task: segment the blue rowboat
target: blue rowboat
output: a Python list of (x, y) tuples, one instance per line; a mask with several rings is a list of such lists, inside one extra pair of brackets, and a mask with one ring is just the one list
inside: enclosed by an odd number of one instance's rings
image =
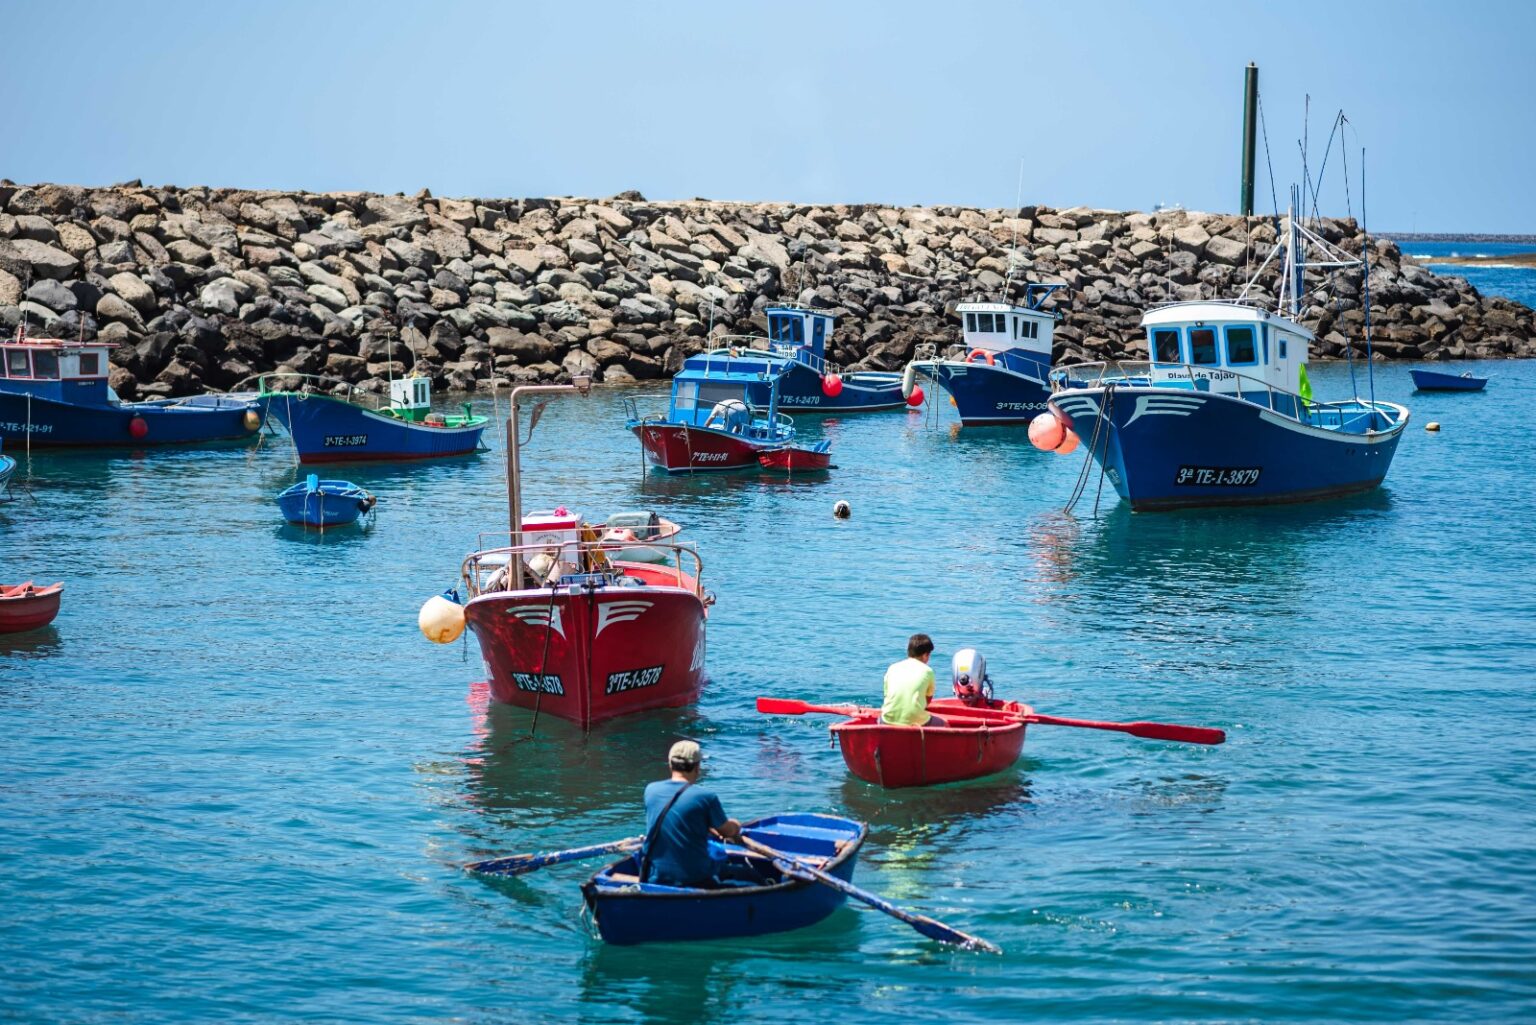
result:
[(1410, 374), (1418, 391), (1480, 391), (1487, 385), (1488, 378), (1473, 377), (1469, 370), (1459, 375), (1419, 369), (1411, 369)]
[(12, 497), (9, 490), (9, 482), (17, 466), (15, 459), (0, 453), (0, 501), (10, 501)]
[(263, 380), (259, 398), (270, 416), (281, 422), (290, 433), (301, 464), (362, 461), (400, 461), (441, 458), (464, 455), (478, 450), (489, 418), (469, 414), (467, 407), (463, 415), (431, 412), (429, 379), (409, 378), (392, 381), (388, 404), (374, 410), (344, 398), (318, 393), (268, 390), (269, 381), (285, 382), (303, 375), (274, 375)]
[(110, 343), (20, 337), (14, 341), (0, 342), (0, 438), (34, 447), (151, 447), (255, 440), (263, 418), (259, 404), (245, 397), (208, 394), (189, 398), (126, 402), (119, 400), (108, 383)]
[[(635, 855), (611, 864), (582, 885), (585, 902), (603, 939), (612, 944), (721, 939), (772, 934), (807, 927), (823, 920), (846, 901), (844, 894), (821, 884), (783, 877), (771, 860), (732, 846), (723, 884), (714, 888), (680, 888), (638, 881)], [(743, 833), (759, 843), (814, 864), (846, 882), (851, 880), (868, 827), (858, 821), (820, 814), (788, 813), (745, 823)]]
[(316, 474), (309, 474), (305, 481), (290, 487), (279, 494), (276, 500), (286, 520), (291, 523), (320, 528), (350, 524), (375, 507), (376, 497), (351, 482), (335, 480), (320, 480)]

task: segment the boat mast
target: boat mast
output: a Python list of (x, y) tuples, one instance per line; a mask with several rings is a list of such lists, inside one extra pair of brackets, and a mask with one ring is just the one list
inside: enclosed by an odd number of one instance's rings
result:
[[(520, 462), (519, 451), (522, 444), (518, 422), (518, 400), (520, 395), (575, 392), (585, 397), (591, 393), (592, 378), (588, 375), (580, 375), (572, 377), (572, 383), (564, 385), (526, 385), (513, 388), (510, 397), (510, 407), (507, 425), (507, 468), (509, 523), (513, 547), (518, 544), (521, 528)], [(523, 567), (520, 559), (514, 558), (508, 561), (516, 590), (523, 587)], [(543, 403), (535, 408), (530, 426), (529, 439), (542, 411)]]

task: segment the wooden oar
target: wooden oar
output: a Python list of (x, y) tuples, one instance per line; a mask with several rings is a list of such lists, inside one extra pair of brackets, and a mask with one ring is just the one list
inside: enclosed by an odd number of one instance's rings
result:
[[(1097, 729), (1122, 732), (1143, 738), (1212, 745), (1224, 743), (1226, 736), (1221, 729), (1152, 722), (1135, 722), (1127, 723), (1084, 720), (1031, 714), (1013, 717), (1026, 723)], [(810, 713), (822, 713), (853, 717), (879, 714), (879, 710), (851, 705), (817, 705), (798, 700), (759, 697), (757, 701), (757, 711), (769, 714), (796, 715)]]
[(781, 872), (794, 878), (827, 886), (854, 898), (907, 924), (923, 935), (938, 941), (987, 952), (1001, 954), (1002, 950), (986, 940), (970, 935), (927, 916), (906, 911), (873, 894), (792, 855), (779, 851), (742, 834), (738, 840), (750, 850), (772, 858)]
[(617, 853), (625, 853), (638, 849), (643, 840), (644, 836), (636, 836), (612, 842), (554, 852), (521, 854), (466, 864), (464, 870), (478, 874), (502, 876), (516, 876), (529, 873), (548, 866)]

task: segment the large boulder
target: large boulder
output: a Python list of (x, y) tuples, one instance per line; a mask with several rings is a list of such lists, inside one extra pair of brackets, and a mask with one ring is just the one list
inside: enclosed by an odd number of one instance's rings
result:
[(33, 239), (18, 238), (0, 243), (0, 256), (7, 248), (30, 267), (34, 278), (45, 278), (62, 281), (74, 277), (80, 266), (80, 260), (63, 250)]
[(143, 315), (147, 317), (153, 315), (158, 310), (158, 303), (154, 291), (138, 275), (131, 272), (121, 272), (111, 276), (108, 280), (108, 284), (112, 291), (132, 305)]
[(79, 301), (72, 291), (63, 284), (55, 280), (45, 279), (34, 284), (25, 292), (26, 299), (46, 307), (56, 313), (63, 313), (76, 309)]

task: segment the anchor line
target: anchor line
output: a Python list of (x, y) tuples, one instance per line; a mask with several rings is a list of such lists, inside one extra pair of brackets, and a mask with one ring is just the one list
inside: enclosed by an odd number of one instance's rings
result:
[[(1104, 454), (1107, 455), (1108, 443), (1108, 433), (1105, 429), (1105, 421), (1111, 416), (1114, 402), (1115, 382), (1110, 382), (1106, 387), (1100, 402), (1100, 410), (1085, 453), (1083, 464), (1072, 494), (1062, 512), (1069, 513), (1081, 498), (1086, 488), (1086, 484), (1101, 434), (1104, 438)], [(1104, 472), (1101, 462), (1099, 486), (1101, 491)], [(1097, 509), (1097, 498), (1096, 496), (1095, 513)]]
[[(551, 638), (554, 631), (553, 622), (553, 614), (557, 587), (551, 583), (549, 601), (546, 612), (545, 636), (538, 673), (540, 686), (536, 695), (534, 713), (527, 739), (532, 740), (535, 735), (544, 693), (543, 680), (547, 667), (547, 659)], [(513, 552), (512, 558), (522, 557)]]
[[(1103, 482), (1106, 474), (1105, 466), (1110, 438), (1110, 430), (1104, 430), (1104, 447), (1099, 459), (1099, 476), (1093, 512), (1094, 517), (1097, 518), (1102, 491)], [(1113, 383), (1107, 392), (1108, 406), (1105, 412), (1104, 420), (1111, 418), (1114, 402)]]

